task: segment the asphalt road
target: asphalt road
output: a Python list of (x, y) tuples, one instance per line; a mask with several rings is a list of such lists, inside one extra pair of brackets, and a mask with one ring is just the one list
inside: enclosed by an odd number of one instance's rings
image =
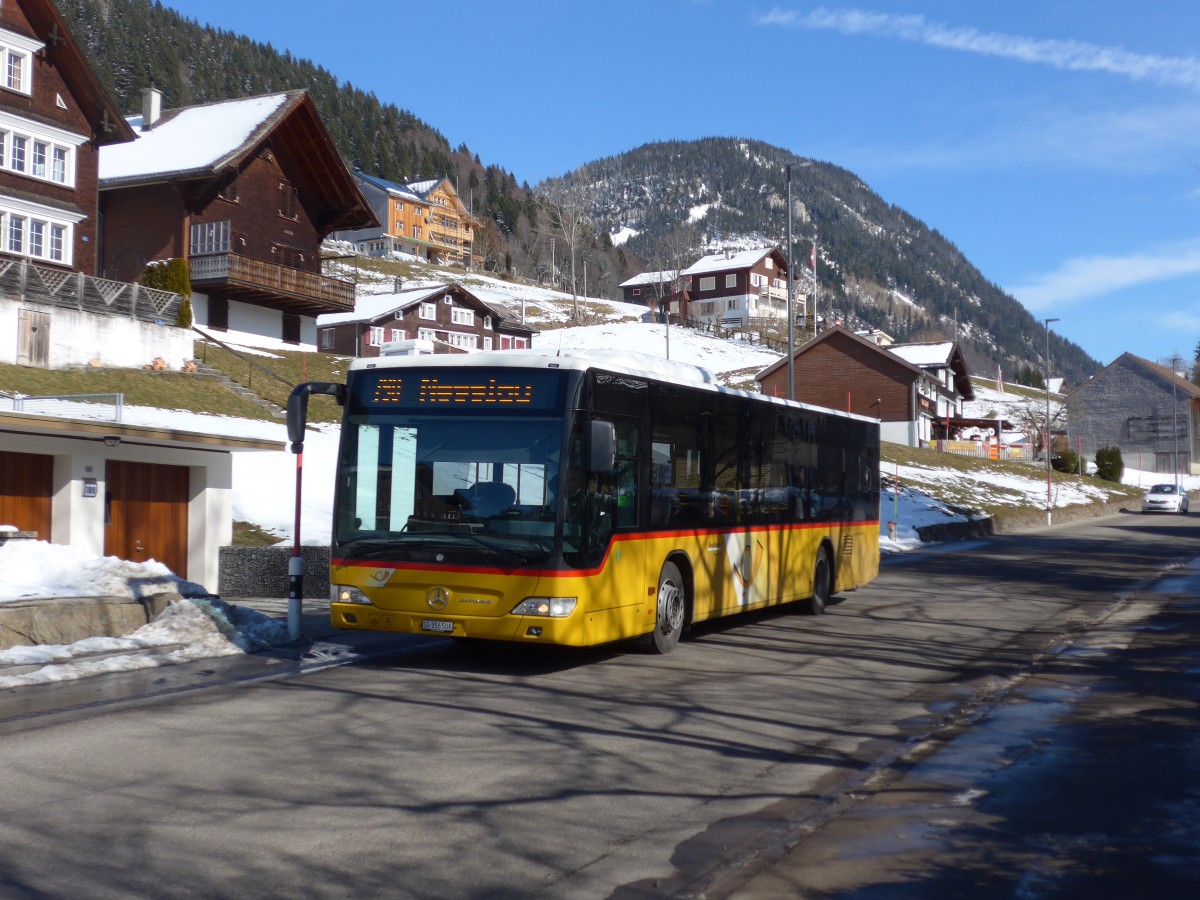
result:
[(1121, 895), (1169, 897), (1196, 884), (1196, 659), (1189, 633), (1197, 596), (1191, 568), (1200, 519), (1117, 516), (919, 553), (890, 562), (870, 587), (843, 596), (819, 619), (778, 611), (706, 627), (666, 658), (622, 648), (529, 654), (527, 649), (400, 640), (396, 654), (366, 663), (298, 673), (283, 659), (245, 660), (236, 672), (209, 665), (209, 689), (165, 691), (148, 701), (115, 680), (99, 692), (122, 702), (76, 703), (55, 714), (0, 717), (0, 895), (18, 897), (216, 897), (249, 896), (479, 898), (1105, 896), (1094, 885), (1140, 886)]

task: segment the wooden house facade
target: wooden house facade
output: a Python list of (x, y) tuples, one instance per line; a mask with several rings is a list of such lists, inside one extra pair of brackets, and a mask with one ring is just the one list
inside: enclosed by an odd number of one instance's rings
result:
[[(834, 326), (796, 349), (792, 366), (795, 378), (793, 399), (801, 402), (878, 418), (881, 423), (881, 438), (889, 442), (920, 446), (934, 438), (939, 404), (947, 392), (934, 375), (841, 326)], [(788, 398), (788, 366), (786, 356), (755, 375), (762, 393), (783, 398)]]
[(359, 252), (375, 257), (386, 257), (397, 253), (440, 264), (474, 267), (482, 262), (475, 257), (474, 236), (481, 223), (467, 208), (447, 178), (440, 178), (403, 184), (355, 171), (354, 176), (379, 221), (378, 225), (363, 229), (342, 230), (335, 235), (338, 239), (354, 243)]
[(1068, 392), (1066, 430), (1073, 449), (1080, 449), (1085, 459), (1093, 459), (1100, 448), (1115, 447), (1120, 449), (1125, 466), (1158, 473), (1166, 476), (1200, 474), (1200, 388), (1189, 380), (1185, 374), (1126, 352), (1087, 381)]
[(680, 315), (708, 325), (726, 327), (747, 327), (760, 320), (786, 321), (788, 262), (782, 251), (776, 248), (740, 251), (726, 251), (706, 255), (683, 271), (686, 281), (687, 297), (686, 308)]
[(137, 278), (146, 263), (181, 257), (189, 262), (196, 322), (200, 328), (290, 344), (315, 344), (315, 319), (320, 313), (353, 310), (355, 290), (353, 282), (323, 275), (320, 247), (324, 238), (342, 227), (373, 225), (377, 220), (335, 147), (310, 97), (304, 90), (162, 111), (157, 90), (145, 91), (142, 116), (131, 120), (139, 140), (102, 153), (99, 186), (105, 224), (102, 252), (103, 270), (117, 277)]
[(436, 353), (472, 352), (529, 348), (536, 330), (513, 319), (489, 305), (460, 285), (451, 284), (430, 288), (419, 288), (394, 294), (360, 298), (356, 312), (322, 315), (317, 322), (319, 351), (358, 358), (379, 356), (385, 343), (409, 340), (428, 341)]
[(97, 273), (97, 173), (100, 148), (134, 140), (134, 134), (100, 84), (51, 0), (6, 0), (0, 4), (0, 222), (0, 253), (91, 275)]

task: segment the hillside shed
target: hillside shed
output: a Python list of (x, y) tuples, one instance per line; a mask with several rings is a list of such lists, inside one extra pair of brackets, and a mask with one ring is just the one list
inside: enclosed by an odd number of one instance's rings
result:
[(1200, 434), (1200, 387), (1190, 382), (1184, 374), (1126, 352), (1090, 379), (1072, 390), (1067, 397), (1068, 426), (1072, 445), (1081, 446), (1084, 458), (1093, 459), (1098, 449), (1110, 446), (1120, 448), (1125, 466), (1164, 474), (1200, 474), (1197, 439)]

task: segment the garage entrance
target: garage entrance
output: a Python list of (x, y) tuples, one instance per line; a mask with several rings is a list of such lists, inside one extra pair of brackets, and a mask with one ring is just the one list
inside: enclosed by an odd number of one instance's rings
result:
[(154, 559), (166, 565), (176, 575), (186, 579), (188, 570), (188, 521), (189, 471), (188, 467), (109, 460), (106, 464), (105, 529), (105, 554), (137, 562)]
[(53, 457), (48, 455), (0, 451), (0, 525), (14, 525), (21, 531), (36, 532), (39, 540), (50, 541), (51, 531)]

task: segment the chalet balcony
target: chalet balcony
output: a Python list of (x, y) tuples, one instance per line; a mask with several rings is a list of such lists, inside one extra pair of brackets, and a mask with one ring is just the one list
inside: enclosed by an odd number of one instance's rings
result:
[(353, 311), (355, 303), (355, 286), (352, 282), (313, 273), (232, 253), (194, 255), (190, 260), (192, 286), (197, 290), (208, 294), (247, 302), (277, 306), (293, 312), (311, 315), (328, 312)]

